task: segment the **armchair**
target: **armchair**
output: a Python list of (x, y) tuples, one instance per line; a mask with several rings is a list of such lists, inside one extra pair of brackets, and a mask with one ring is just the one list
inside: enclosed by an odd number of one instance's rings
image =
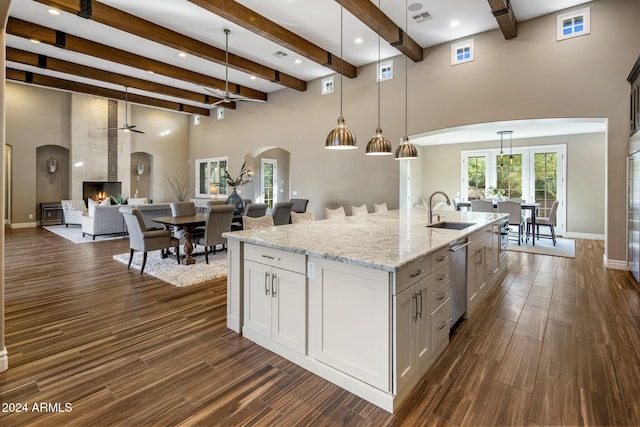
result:
[(86, 212), (86, 208), (83, 200), (61, 200), (61, 205), (63, 212), (63, 216), (66, 227), (70, 225), (82, 225), (82, 215)]
[(140, 275), (143, 273), (146, 263), (148, 251), (161, 250), (162, 258), (166, 257), (164, 250), (171, 247), (175, 248), (176, 257), (178, 264), (180, 264), (179, 249), (179, 239), (172, 237), (170, 230), (151, 230), (147, 228), (141, 213), (137, 208), (127, 207), (123, 206), (119, 210), (122, 214), (125, 220), (128, 230), (130, 246), (130, 257), (127, 267), (129, 270), (135, 250), (143, 252), (143, 259), (140, 271)]

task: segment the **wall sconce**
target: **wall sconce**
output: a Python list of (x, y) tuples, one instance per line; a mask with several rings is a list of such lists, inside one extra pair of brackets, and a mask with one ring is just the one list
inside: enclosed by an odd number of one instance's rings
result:
[(49, 184), (53, 184), (58, 166), (58, 160), (51, 157), (47, 160), (47, 177), (49, 180)]
[(251, 182), (253, 181), (254, 173), (254, 169), (250, 167), (250, 168), (247, 169), (247, 181)]
[(140, 176), (144, 175), (145, 165), (141, 163), (138, 163), (136, 166), (136, 172), (135, 170), (136, 176), (136, 180), (138, 180), (139, 182)]

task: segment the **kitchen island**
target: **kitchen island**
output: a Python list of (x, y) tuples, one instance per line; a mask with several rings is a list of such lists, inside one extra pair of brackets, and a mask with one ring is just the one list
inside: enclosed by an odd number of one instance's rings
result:
[(227, 326), (245, 337), (390, 412), (394, 411), (448, 344), (449, 332), (449, 243), (467, 237), (473, 256), (469, 264), (468, 309), (472, 309), (505, 269), (506, 255), (499, 256), (500, 232), (496, 226), (505, 214), (440, 211), (442, 221), (468, 223), (463, 230), (428, 227), (428, 213), (425, 209), (412, 208), (339, 219), (226, 233), (228, 248)]

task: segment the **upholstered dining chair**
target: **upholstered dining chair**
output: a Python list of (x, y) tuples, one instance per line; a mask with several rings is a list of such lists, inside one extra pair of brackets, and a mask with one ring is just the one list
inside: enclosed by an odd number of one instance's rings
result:
[[(194, 202), (171, 202), (170, 205), (172, 216), (192, 216), (197, 214), (196, 206)], [(174, 237), (180, 239), (184, 239), (185, 233), (183, 227), (174, 227), (173, 232)]]
[[(553, 202), (547, 217), (536, 217), (535, 222), (536, 230), (532, 230), (533, 238), (536, 239), (536, 233), (539, 240), (540, 236), (539, 227), (542, 226), (546, 226), (550, 228), (550, 235), (543, 235), (543, 237), (550, 237), (555, 247), (557, 243), (555, 232), (555, 227), (557, 216), (557, 210), (559, 205), (559, 201), (557, 200)], [(526, 220), (527, 224), (526, 233), (528, 240), (529, 231), (532, 227), (532, 221), (531, 217), (527, 217)]]
[(387, 212), (388, 210), (388, 208), (386, 202), (381, 202), (383, 203), (374, 203), (374, 213), (383, 212)]
[(366, 204), (364, 204), (360, 206), (351, 206), (351, 212), (352, 216), (358, 216), (367, 215), (368, 213), (367, 207)]
[(344, 208), (341, 205), (339, 208), (333, 209), (325, 208), (325, 212), (327, 220), (328, 219), (336, 219), (343, 218), (346, 216)]
[(140, 273), (143, 274), (147, 259), (147, 252), (155, 250), (161, 250), (162, 259), (166, 257), (164, 249), (175, 248), (176, 257), (178, 264), (180, 264), (179, 247), (179, 239), (172, 237), (170, 230), (147, 229), (141, 212), (135, 207), (124, 206), (118, 209), (123, 215), (127, 228), (129, 236), (130, 254), (129, 261), (127, 267), (129, 270), (135, 250), (143, 252), (143, 258)]
[(221, 245), (224, 250), (227, 242), (226, 238), (222, 237), (222, 233), (230, 231), (235, 205), (226, 204), (210, 206), (204, 229), (204, 234), (193, 235), (192, 241), (194, 244), (204, 246), (205, 252), (205, 260), (208, 265), (208, 257), (209, 247), (215, 255), (217, 245)]
[(525, 226), (525, 218), (522, 214), (521, 202), (517, 201), (519, 202), (508, 200), (510, 201), (501, 201), (497, 202), (497, 212), (502, 213), (507, 213), (509, 216), (509, 225), (516, 226), (518, 227), (518, 245), (521, 245), (524, 236)]
[(292, 212), (301, 213), (306, 212), (309, 200), (305, 199), (291, 198), (289, 201), (293, 203), (292, 209), (291, 210)]
[(259, 228), (270, 227), (274, 226), (273, 216), (269, 214), (259, 217), (255, 217), (243, 216), (243, 229), (248, 230)]
[[(250, 203), (246, 205), (242, 214), (242, 218), (246, 216), (254, 218), (261, 217), (265, 215), (268, 208), (268, 205), (264, 203)], [(243, 229), (243, 222), (239, 222), (241, 220), (237, 220), (238, 222), (233, 222), (231, 230), (235, 231)]]
[(295, 212), (291, 212), (291, 222), (292, 224), (296, 224), (307, 223), (315, 221), (315, 216), (313, 211), (306, 211), (308, 212), (299, 213)]
[(275, 203), (273, 207), (272, 214), (275, 226), (289, 224), (290, 222), (290, 214), (293, 206), (293, 202), (289, 201), (290, 202), (279, 202)]
[(82, 215), (86, 212), (86, 208), (85, 204), (83, 200), (61, 200), (61, 205), (63, 212), (63, 217), (66, 228), (70, 225), (82, 225)]
[(481, 200), (471, 200), (471, 210), (474, 212), (493, 212), (493, 202), (490, 200), (479, 199)]

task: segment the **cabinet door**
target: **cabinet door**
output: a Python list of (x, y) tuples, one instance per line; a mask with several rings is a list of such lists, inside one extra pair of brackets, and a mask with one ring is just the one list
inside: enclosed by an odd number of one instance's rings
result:
[(480, 245), (475, 245), (469, 248), (467, 267), (467, 299), (468, 297), (467, 305), (469, 309), (474, 306), (479, 298), (480, 294), (484, 287), (486, 280), (485, 265), (484, 246)]
[(431, 329), (431, 341), (432, 352), (438, 351), (446, 342), (448, 344), (450, 328), (450, 307), (447, 299), (443, 304), (438, 307), (435, 311), (430, 314), (431, 322), (430, 321)]
[(271, 292), (271, 268), (265, 265), (245, 260), (244, 265), (244, 327), (248, 328), (267, 337), (271, 337), (272, 299)]
[(280, 269), (273, 268), (271, 275), (272, 321), (272, 339), (275, 341), (304, 354), (306, 350), (306, 344), (305, 339), (306, 333), (306, 284), (304, 275)]
[(415, 373), (416, 369), (415, 350), (415, 337), (417, 322), (417, 297), (415, 293), (415, 289), (413, 286), (394, 296), (395, 324), (395, 371), (396, 375), (395, 394), (399, 393)]

